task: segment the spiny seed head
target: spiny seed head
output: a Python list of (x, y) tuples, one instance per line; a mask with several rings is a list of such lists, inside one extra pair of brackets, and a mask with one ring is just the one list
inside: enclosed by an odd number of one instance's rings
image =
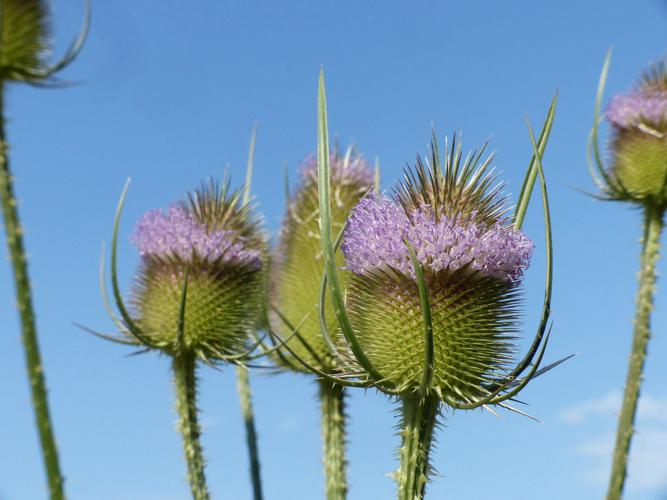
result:
[[(167, 352), (188, 349), (208, 360), (245, 351), (249, 332), (257, 323), (261, 307), (263, 265), (266, 243), (249, 206), (243, 203), (240, 191), (230, 192), (228, 180), (219, 186), (212, 181), (188, 196), (188, 201), (173, 205), (165, 211), (156, 210), (146, 213), (138, 222), (131, 240), (139, 250), (142, 260), (134, 290), (133, 301), (138, 323), (144, 335)], [(184, 334), (181, 342), (178, 337), (179, 314), (186, 273), (188, 282), (185, 310)]]
[(363, 350), (382, 378), (380, 384), (408, 392), (417, 390), (422, 380), (426, 363), (424, 347), (424, 324), (418, 288), (406, 240), (410, 243), (424, 272), (431, 309), (435, 353), (433, 389), (447, 399), (466, 402), (484, 395), (483, 383), (495, 378), (507, 369), (512, 357), (519, 313), (519, 287), (524, 270), (528, 267), (533, 245), (523, 234), (513, 229), (505, 218), (505, 206), (495, 177), (489, 170), (489, 161), (481, 162), (481, 154), (474, 154), (463, 160), (455, 140), (443, 169), (434, 145), (430, 167), (418, 160), (416, 167), (406, 172), (406, 179), (395, 191), (393, 197), (366, 195), (352, 211), (344, 234), (343, 249), (347, 269), (351, 271), (346, 301), (353, 328)]
[(605, 114), (613, 129), (610, 147), (613, 165), (611, 175), (621, 191), (625, 191), (625, 197), (640, 203), (651, 201), (664, 205), (667, 201), (665, 190), (667, 183), (667, 77), (664, 64), (655, 64), (644, 76), (635, 88), (629, 92), (612, 97)]
[(48, 56), (51, 48), (49, 14), (45, 0), (2, 0), (0, 19), (0, 79), (4, 81), (34, 81), (34, 75), (39, 73), (45, 69)]
[[(272, 272), (272, 286), (275, 306), (284, 319), (275, 314), (271, 318), (273, 327), (286, 339), (294, 328), (298, 327), (298, 337), (293, 337), (287, 344), (301, 358), (323, 370), (330, 370), (336, 365), (321, 334), (318, 307), (324, 267), (320, 237), (317, 177), (317, 161), (312, 155), (302, 164), (299, 188), (288, 202), (287, 213), (280, 233), (275, 262)], [(373, 173), (364, 158), (349, 148), (343, 156), (337, 150), (331, 155), (330, 162), (332, 205), (332, 227), (335, 235), (341, 230), (351, 209), (372, 186)], [(324, 312), (327, 324), (332, 334), (338, 331), (332, 304), (327, 299)], [(335, 263), (341, 268), (344, 263), (343, 256), (338, 252)], [(297, 368), (301, 365), (294, 359), (290, 365)], [(342, 279), (341, 286), (345, 286), (346, 280)]]

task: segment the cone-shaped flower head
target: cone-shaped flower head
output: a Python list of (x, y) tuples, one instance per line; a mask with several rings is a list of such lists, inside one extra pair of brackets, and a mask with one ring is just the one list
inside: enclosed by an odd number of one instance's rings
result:
[(405, 180), (391, 196), (366, 195), (353, 210), (345, 230), (342, 248), (348, 270), (352, 272), (346, 299), (351, 322), (362, 349), (386, 386), (407, 392), (416, 391), (422, 382), (426, 364), (424, 345), (424, 324), (418, 287), (407, 241), (411, 245), (423, 270), (429, 297), (435, 350), (432, 389), (445, 400), (468, 402), (484, 396), (483, 384), (495, 378), (508, 368), (514, 349), (512, 339), (516, 334), (521, 278), (530, 261), (533, 245), (522, 233), (513, 229), (505, 218), (505, 201), (500, 195), (500, 186), (488, 168), (490, 159), (477, 168), (481, 154), (471, 156), (462, 163), (456, 152), (449, 156), (443, 171), (437, 152), (433, 151), (431, 167), (426, 167), (419, 159), (416, 168), (406, 172)]
[[(300, 175), (300, 186), (288, 202), (288, 209), (280, 235), (273, 275), (274, 304), (277, 311), (272, 317), (273, 327), (285, 338), (289, 337), (293, 329), (298, 327), (298, 335), (290, 339), (288, 345), (298, 356), (322, 370), (328, 371), (334, 367), (334, 361), (320, 331), (319, 303), (324, 267), (320, 238), (317, 178), (317, 162), (315, 157), (310, 157), (302, 164)], [(362, 157), (349, 148), (344, 156), (336, 152), (331, 155), (332, 223), (335, 234), (341, 230), (350, 210), (373, 185), (373, 171)], [(325, 303), (324, 313), (329, 330), (335, 333), (337, 324), (331, 304), (328, 299)], [(344, 265), (343, 254), (337, 253), (337, 263), (340, 268)], [(301, 365), (295, 360), (289, 365), (301, 370)]]
[(667, 201), (665, 189), (667, 183), (667, 76), (664, 65), (660, 64), (651, 68), (635, 88), (627, 93), (615, 95), (611, 100), (606, 111), (606, 117), (614, 129), (611, 142), (612, 166), (613, 180), (619, 184), (617, 191), (625, 191), (625, 197), (643, 203), (647, 200), (653, 200), (663, 206)]
[[(212, 182), (188, 197), (188, 201), (173, 205), (165, 211), (156, 210), (146, 213), (137, 224), (132, 239), (143, 258), (134, 291), (133, 301), (139, 326), (149, 341), (170, 352), (188, 348), (206, 360), (241, 353), (247, 348), (248, 333), (256, 326), (261, 309), (263, 257), (267, 245), (249, 206), (242, 203), (240, 191), (231, 192), (227, 181), (220, 187)], [(183, 338), (178, 338), (181, 301), (187, 275), (187, 286)]]

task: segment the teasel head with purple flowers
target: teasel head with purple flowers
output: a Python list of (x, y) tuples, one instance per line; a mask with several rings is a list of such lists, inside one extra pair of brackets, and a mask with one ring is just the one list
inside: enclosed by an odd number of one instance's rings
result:
[(130, 239), (138, 249), (141, 259), (132, 291), (129, 310), (118, 300), (115, 268), (115, 259), (118, 215), (112, 250), (112, 274), (114, 293), (121, 316), (122, 330), (130, 341), (174, 355), (184, 351), (190, 352), (206, 362), (242, 361), (244, 353), (249, 352), (249, 336), (256, 331), (262, 309), (264, 274), (267, 244), (259, 223), (249, 204), (242, 201), (242, 190), (231, 190), (229, 178), (219, 184), (210, 180), (182, 201), (173, 204), (166, 210), (158, 209), (147, 212), (140, 218)]
[(467, 403), (486, 396), (485, 387), (508, 369), (513, 357), (520, 313), (520, 287), (523, 273), (529, 264), (534, 245), (523, 233), (513, 228), (507, 213), (507, 202), (501, 195), (502, 185), (489, 168), (492, 157), (483, 160), (483, 150), (461, 161), (461, 145), (454, 140), (443, 171), (434, 142), (429, 167), (418, 158), (416, 167), (406, 171), (404, 180), (391, 196), (366, 195), (353, 210), (344, 233), (342, 248), (350, 278), (346, 299), (350, 320), (360, 345), (371, 364), (382, 377), (380, 384), (395, 392), (418, 392), (428, 363), (423, 348), (425, 327), (417, 275), (411, 251), (421, 268), (430, 303), (430, 327), (433, 338), (432, 381), (429, 387), (444, 401)]
[[(317, 179), (317, 159), (313, 154), (303, 162), (300, 169), (299, 184), (294, 194), (288, 197), (286, 214), (280, 232), (275, 258), (272, 264), (272, 326), (287, 342), (291, 349), (301, 358), (325, 371), (333, 371), (338, 363), (320, 332), (322, 317), (330, 328), (335, 328), (335, 314), (330, 303), (325, 302), (320, 316), (320, 299), (324, 266), (319, 225), (319, 205)], [(343, 154), (337, 147), (330, 156), (332, 198), (332, 226), (337, 235), (341, 232), (351, 209), (373, 186), (374, 172), (362, 155), (350, 146)], [(283, 366), (301, 371), (308, 371), (287, 352), (283, 351), (277, 361)], [(340, 267), (344, 265), (343, 255), (339, 253), (336, 258), (336, 265)]]
[(600, 112), (602, 95), (609, 66), (610, 56), (608, 56), (602, 72), (596, 105), (595, 120), (589, 148), (589, 158), (596, 161), (597, 174), (591, 160), (592, 175), (603, 192), (603, 198), (616, 201), (628, 201), (644, 205), (648, 203), (667, 207), (667, 69), (664, 61), (656, 62), (649, 67), (630, 91), (613, 95), (603, 115), (611, 126), (611, 132), (608, 150), (610, 165), (604, 166), (598, 143), (598, 126), (601, 121)]

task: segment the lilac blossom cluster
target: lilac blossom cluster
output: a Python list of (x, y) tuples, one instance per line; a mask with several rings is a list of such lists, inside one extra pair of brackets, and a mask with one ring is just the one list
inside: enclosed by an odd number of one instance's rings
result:
[(520, 280), (529, 263), (534, 244), (523, 234), (499, 223), (489, 226), (470, 221), (463, 223), (440, 213), (436, 221), (435, 212), (430, 206), (422, 206), (408, 215), (403, 208), (386, 197), (379, 197), (372, 193), (362, 198), (352, 211), (345, 230), (342, 248), (346, 259), (347, 269), (360, 275), (379, 269), (390, 267), (406, 275), (415, 276), (406, 241), (412, 245), (419, 261), (425, 268), (433, 272), (445, 270), (455, 271), (468, 266), (482, 276), (503, 279), (514, 282)]
[(236, 231), (223, 229), (219, 230), (209, 231), (206, 226), (200, 223), (186, 210), (178, 206), (172, 206), (165, 212), (159, 209), (150, 211), (144, 214), (136, 225), (131, 241), (138, 247), (141, 257), (159, 257), (176, 256), (186, 261), (192, 259), (195, 254), (206, 261), (211, 262), (219, 260), (236, 263), (250, 265), (257, 268), (261, 267), (261, 252), (256, 249), (247, 249), (242, 238), (238, 237)]
[[(369, 186), (370, 187), (373, 183), (374, 174), (363, 156), (355, 154), (341, 156), (337, 154), (331, 154), (329, 165), (331, 181), (335, 183), (351, 184), (351, 183)], [(317, 158), (315, 155), (310, 155), (302, 164), (300, 170), (301, 177), (303, 181), (316, 180), (318, 171)]]
[(655, 89), (646, 89), (644, 90), (637, 90), (624, 94), (617, 94), (611, 100), (606, 111), (605, 115), (612, 125), (621, 128), (631, 128), (643, 123), (658, 125), (667, 121), (667, 92)]

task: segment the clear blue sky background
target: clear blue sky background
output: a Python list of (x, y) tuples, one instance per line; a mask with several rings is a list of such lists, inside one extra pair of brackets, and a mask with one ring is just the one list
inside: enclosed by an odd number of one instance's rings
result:
[[(481, 412), (448, 414), (433, 458), (440, 474), (430, 486), (430, 499), (587, 499), (603, 497), (618, 401), (628, 357), (638, 263), (639, 213), (623, 206), (601, 203), (581, 194), (575, 188), (592, 189), (584, 154), (599, 69), (608, 45), (615, 49), (608, 90), (626, 90), (648, 62), (664, 54), (667, 29), (667, 3), (659, 1), (454, 2), (450, 1), (252, 1), (118, 0), (94, 2), (92, 32), (81, 57), (63, 76), (80, 84), (56, 91), (13, 86), (8, 94), (8, 126), (21, 213), (25, 224), (40, 335), (52, 411), (70, 498), (77, 500), (165, 500), (189, 498), (180, 440), (176, 432), (168, 360), (153, 354), (128, 358), (129, 350), (93, 338), (73, 327), (72, 321), (112, 331), (98, 292), (97, 273), (101, 243), (109, 240), (115, 204), (127, 176), (133, 179), (124, 220), (119, 263), (125, 288), (130, 284), (138, 254), (126, 241), (135, 220), (148, 209), (167, 205), (208, 176), (220, 176), (227, 165), (237, 184), (242, 181), (251, 126), (259, 120), (254, 192), (270, 232), (275, 233), (283, 212), (282, 168), (286, 162), (292, 171), (316, 145), (316, 82), (321, 64), (327, 75), (331, 130), (345, 143), (353, 140), (368, 157), (382, 159), (384, 187), (390, 187), (417, 153), (425, 153), (433, 122), (440, 137), (461, 129), (466, 147), (475, 148), (491, 136), (497, 165), (515, 195), (532, 152), (523, 117), (540, 126), (553, 92), (560, 90), (560, 103), (545, 163), (552, 199), (555, 245), (554, 336), (547, 355), (549, 361), (576, 351), (578, 357), (532, 384), (522, 395), (541, 424), (504, 412), (500, 418)], [(323, 494), (316, 385), (307, 376), (252, 374), (264, 483), (268, 500), (311, 500)], [(0, 266), (0, 489), (1, 500), (33, 500), (47, 496), (29, 401), (9, 266)], [(660, 285), (637, 440), (633, 449), (627, 499), (667, 498), (667, 363), (667, 291)], [(214, 498), (242, 500), (250, 497), (242, 423), (231, 369), (220, 373), (202, 369), (201, 403), (208, 473)], [(396, 407), (380, 394), (354, 392), (349, 405), (350, 500), (392, 499), (395, 487), (387, 474), (396, 468)], [(536, 204), (532, 206), (526, 229), (538, 247), (526, 284), (525, 338), (533, 334), (543, 291), (543, 232)], [(79, 1), (56, 0), (54, 5), (57, 52), (63, 50), (77, 29), (83, 11)]]

